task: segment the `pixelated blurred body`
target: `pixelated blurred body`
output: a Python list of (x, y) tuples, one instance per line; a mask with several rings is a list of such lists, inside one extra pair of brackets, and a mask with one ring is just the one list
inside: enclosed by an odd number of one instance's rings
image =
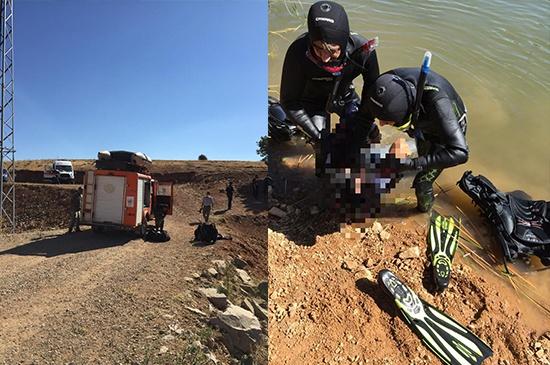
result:
[(378, 144), (373, 144), (366, 147), (360, 148), (353, 160), (354, 164), (344, 161), (340, 164), (334, 164), (325, 170), (330, 177), (330, 181), (335, 190), (335, 207), (341, 222), (363, 222), (368, 218), (376, 217), (381, 211), (381, 195), (389, 193), (395, 186), (401, 176), (399, 169), (401, 163), (400, 152), (390, 151)]

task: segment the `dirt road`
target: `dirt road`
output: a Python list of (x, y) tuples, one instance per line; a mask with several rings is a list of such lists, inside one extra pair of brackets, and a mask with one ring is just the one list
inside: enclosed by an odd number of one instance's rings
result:
[[(195, 291), (197, 283), (190, 279), (212, 266), (213, 259), (229, 259), (238, 255), (248, 263), (249, 273), (258, 281), (267, 279), (267, 255), (265, 203), (251, 198), (247, 184), (253, 176), (263, 169), (259, 164), (253, 169), (233, 172), (241, 177), (234, 181), (237, 191), (233, 210), (225, 212), (220, 205), (226, 204), (223, 190), (228, 174), (218, 170), (214, 177), (205, 176), (201, 181), (175, 185), (175, 214), (167, 219), (165, 228), (171, 234), (171, 241), (162, 244), (145, 242), (130, 234), (118, 233), (93, 234), (86, 226), (81, 233), (65, 234), (65, 229), (41, 230), (0, 236), (0, 364), (169, 364), (186, 363), (194, 340), (206, 341), (211, 334), (202, 317), (188, 308), (192, 308), (208, 312), (208, 302)], [(189, 243), (199, 217), (199, 203), (207, 188), (211, 191), (218, 202), (213, 218), (222, 234), (232, 236), (234, 240), (221, 240), (210, 246), (193, 245)], [(229, 363), (227, 352), (221, 344), (213, 344), (214, 353), (222, 363)]]

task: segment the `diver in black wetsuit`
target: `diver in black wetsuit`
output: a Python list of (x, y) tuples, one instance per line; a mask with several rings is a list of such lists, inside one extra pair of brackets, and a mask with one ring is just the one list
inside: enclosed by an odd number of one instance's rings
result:
[(416, 122), (412, 125), (411, 118), (415, 104), (416, 87), (420, 72), (420, 68), (397, 68), (379, 76), (375, 83), (368, 89), (366, 101), (373, 116), (379, 119), (381, 125), (392, 125), (405, 132), (415, 138), (419, 157), (406, 160), (403, 170), (419, 170), (414, 180), (413, 184), (417, 198), (417, 209), (423, 212), (428, 211), (434, 203), (433, 183), (444, 168), (462, 164), (467, 161), (469, 152), (465, 137), (467, 125), (466, 108), (458, 93), (448, 81), (437, 73), (430, 71), (427, 77), (421, 101), (419, 116)]
[[(354, 33), (350, 33), (347, 15), (342, 6), (330, 1), (321, 1), (312, 5), (308, 14), (308, 31), (293, 42), (287, 51), (283, 67), (281, 86), (281, 103), (291, 120), (305, 132), (313, 142), (316, 153), (317, 174), (321, 174), (325, 166), (327, 152), (337, 152), (340, 156), (331, 155), (332, 165), (338, 160), (342, 163), (352, 163), (350, 154), (358, 153), (359, 148), (369, 142), (379, 141), (380, 133), (366, 107), (364, 98), (368, 86), (372, 84), (379, 74), (379, 69), (374, 40), (368, 40)], [(341, 119), (336, 131), (336, 138), (330, 135), (330, 113), (337, 113)], [(362, 74), (364, 85), (361, 100), (355, 91), (351, 81)], [(339, 142), (327, 142), (330, 138)]]

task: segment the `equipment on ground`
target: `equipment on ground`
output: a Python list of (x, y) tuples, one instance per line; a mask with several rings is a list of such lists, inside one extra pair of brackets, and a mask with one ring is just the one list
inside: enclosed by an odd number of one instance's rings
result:
[(214, 223), (200, 223), (195, 230), (194, 235), (194, 242), (203, 242), (209, 244), (214, 244), (218, 239), (222, 239), (223, 237), (218, 231)]
[(490, 347), (469, 330), (445, 314), (421, 299), (417, 295), (389, 270), (385, 269), (378, 274), (378, 283), (394, 300), (404, 319), (409, 326), (420, 338), (424, 344), (446, 364), (451, 365), (478, 365), (493, 354)]
[(433, 267), (434, 280), (438, 290), (442, 291), (448, 286), (451, 275), (451, 264), (458, 245), (458, 241), (460, 228), (460, 220), (456, 223), (453, 217), (445, 217), (433, 212), (431, 217), (427, 239), (429, 252), (431, 257), (431, 263)]
[(98, 154), (98, 159), (95, 163), (98, 169), (116, 170), (132, 171), (136, 172), (147, 173), (152, 164), (152, 160), (148, 156), (141, 152), (119, 151), (100, 151)]
[(167, 231), (163, 230), (149, 229), (145, 237), (145, 240), (151, 242), (166, 242), (170, 240), (171, 238)]
[(512, 193), (504, 193), (500, 191), (483, 175), (474, 176), (471, 171), (466, 171), (457, 184), (473, 201), (479, 207), (496, 231), (497, 238), (501, 245), (505, 259), (511, 262), (521, 256), (535, 255), (539, 257), (543, 265), (550, 266), (550, 202), (529, 200), (517, 197)]

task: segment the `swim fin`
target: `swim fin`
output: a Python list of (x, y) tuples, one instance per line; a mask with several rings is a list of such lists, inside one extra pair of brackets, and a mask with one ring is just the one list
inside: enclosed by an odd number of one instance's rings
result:
[(456, 222), (452, 217), (446, 218), (433, 211), (431, 218), (428, 235), (428, 247), (430, 251), (431, 261), (433, 268), (434, 280), (439, 291), (443, 291), (448, 286), (451, 275), (451, 264), (458, 245), (460, 219)]
[(394, 299), (404, 318), (413, 331), (419, 336), (424, 344), (441, 359), (444, 364), (453, 365), (480, 365), (482, 361), (493, 354), (491, 348), (466, 328), (448, 316), (422, 300), (407, 286), (389, 270), (385, 269), (378, 274), (378, 282)]

